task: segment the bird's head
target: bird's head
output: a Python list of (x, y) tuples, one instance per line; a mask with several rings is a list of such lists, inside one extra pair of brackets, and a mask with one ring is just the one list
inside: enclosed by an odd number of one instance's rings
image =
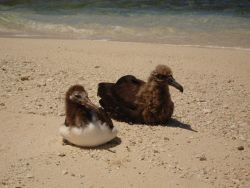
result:
[(165, 84), (170, 85), (174, 87), (180, 91), (181, 92), (183, 92), (183, 86), (181, 85), (174, 79), (172, 71), (168, 66), (164, 65), (158, 65), (155, 69), (151, 74), (149, 79), (154, 81), (160, 84)]
[(93, 104), (88, 97), (88, 95), (83, 86), (79, 85), (74, 85), (70, 87), (66, 94), (66, 102), (71, 103), (73, 103), (81, 105), (88, 107), (94, 106), (93, 105)]

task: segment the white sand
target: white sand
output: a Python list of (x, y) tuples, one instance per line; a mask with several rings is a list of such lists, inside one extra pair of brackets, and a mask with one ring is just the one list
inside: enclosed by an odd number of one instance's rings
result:
[[(216, 49), (173, 46), (158, 44), (145, 44), (95, 41), (34, 39), (16, 39), (0, 38), (0, 127), (1, 131), (0, 142), (0, 187), (139, 187), (235, 187), (246, 188), (250, 187), (250, 64), (250, 50)], [(176, 107), (173, 117), (181, 123), (169, 122), (167, 126), (156, 126), (134, 125), (113, 121), (115, 126), (119, 129), (119, 138), (108, 144), (95, 149), (83, 149), (63, 144), (57, 129), (64, 120), (64, 94), (70, 85), (78, 83), (84, 85), (92, 101), (98, 105), (97, 84), (103, 81), (113, 82), (123, 75), (132, 74), (145, 80), (157, 64), (166, 64), (172, 67), (175, 79), (185, 87), (183, 94), (171, 87), (172, 98)], [(185, 129), (185, 124), (189, 124), (196, 132)], [(238, 150), (238, 146), (243, 146), (245, 150)]]

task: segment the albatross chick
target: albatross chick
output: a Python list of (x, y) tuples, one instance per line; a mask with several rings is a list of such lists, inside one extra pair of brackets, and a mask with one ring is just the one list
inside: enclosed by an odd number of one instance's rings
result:
[(98, 88), (98, 96), (102, 99), (100, 99), (99, 103), (112, 118), (127, 122), (138, 123), (153, 124), (164, 123), (172, 116), (174, 109), (174, 104), (171, 99), (169, 91), (169, 85), (174, 87), (183, 93), (183, 87), (179, 83), (175, 81), (171, 70), (168, 66), (164, 65), (158, 65), (151, 73), (149, 77), (147, 82), (142, 81), (131, 75), (127, 75), (122, 77), (115, 83), (99, 83)]
[(66, 114), (65, 124), (61, 126), (59, 130), (60, 133), (65, 140), (73, 144), (78, 146), (91, 147), (100, 145), (105, 143), (111, 140), (116, 137), (118, 131), (113, 125), (112, 120), (108, 117), (103, 109), (98, 107), (91, 102), (83, 86), (79, 85), (75, 85), (70, 87), (66, 94), (65, 100)]

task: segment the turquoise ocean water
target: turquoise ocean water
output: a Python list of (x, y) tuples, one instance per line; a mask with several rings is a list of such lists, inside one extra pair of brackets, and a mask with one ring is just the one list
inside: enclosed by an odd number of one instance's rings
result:
[(158, 0), (154, 1), (144, 0), (131, 1), (127, 0), (108, 1), (88, 0), (56, 0), (52, 1), (40, 0), (35, 1), (29, 0), (18, 1), (12, 0), (0, 0), (0, 36), (5, 37), (59, 38), (105, 40), (159, 43), (185, 45), (213, 46), (241, 48), (250, 48), (250, 1), (218, 1), (214, 0), (194, 1), (183, 0), (171, 1), (162, 1)]

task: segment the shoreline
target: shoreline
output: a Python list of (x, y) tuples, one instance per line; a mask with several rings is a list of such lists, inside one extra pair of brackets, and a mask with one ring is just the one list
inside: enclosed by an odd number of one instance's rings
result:
[(13, 38), (16, 39), (33, 39), (56, 40), (60, 40), (85, 41), (95, 41), (112, 42), (131, 43), (153, 44), (157, 44), (169, 46), (191, 47), (198, 48), (217, 49), (221, 49), (238, 50), (243, 50), (248, 51), (250, 50), (250, 46), (248, 47), (230, 46), (211, 45), (187, 44), (178, 44), (166, 43), (142, 41), (124, 41), (105, 39), (97, 39), (79, 38), (69, 38), (63, 37), (47, 36), (42, 36), (36, 35), (35, 37), (35, 33), (33, 36), (29, 36), (28, 34), (20, 34), (13, 36), (7, 34), (5, 35), (1, 35), (0, 33), (0, 38), (4, 38), (9, 39)]

